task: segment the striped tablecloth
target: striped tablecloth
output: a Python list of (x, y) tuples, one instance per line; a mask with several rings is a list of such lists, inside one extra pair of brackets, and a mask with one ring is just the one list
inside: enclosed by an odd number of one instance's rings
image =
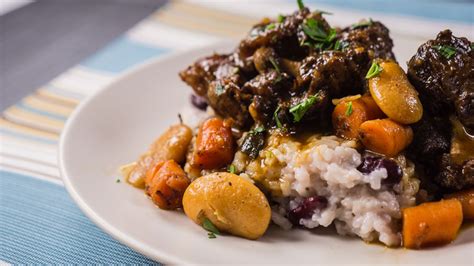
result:
[[(65, 122), (78, 103), (109, 83), (129, 68), (152, 58), (161, 56), (172, 51), (184, 50), (212, 43), (225, 38), (237, 38), (243, 36), (259, 16), (290, 12), (296, 8), (294, 1), (216, 1), (172, 1), (96, 54), (53, 80), (2, 113), (0, 120), (0, 263), (27, 264), (150, 264), (156, 263), (117, 242), (99, 229), (80, 212), (63, 187), (57, 166), (58, 139)], [(410, 1), (357, 0), (350, 1), (322, 0), (318, 1), (305, 1), (310, 7), (332, 11), (335, 15), (328, 20), (345, 25), (369, 16), (384, 21), (395, 36), (400, 35), (419, 43), (433, 37), (437, 31), (446, 28), (455, 29), (455, 33), (473, 38), (473, 6), (469, 1), (453, 3), (445, 1)]]

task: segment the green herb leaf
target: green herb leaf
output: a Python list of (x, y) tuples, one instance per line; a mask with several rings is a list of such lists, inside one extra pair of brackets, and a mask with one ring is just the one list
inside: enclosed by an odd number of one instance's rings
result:
[(339, 41), (341, 40), (336, 40), (334, 47), (334, 50), (339, 51), (343, 51), (347, 48), (349, 44), (347, 42)]
[(216, 235), (214, 233), (210, 232), (208, 234), (208, 238), (211, 239), (215, 239), (216, 237)]
[(285, 16), (284, 16), (280, 14), (279, 14), (277, 18), (277, 20), (279, 23), (283, 23), (285, 20)]
[(370, 68), (367, 73), (365, 78), (368, 79), (369, 79), (378, 75), (382, 72), (383, 69), (382, 69), (378, 63), (374, 62), (372, 62), (372, 64)]
[(323, 15), (333, 15), (333, 13), (321, 10), (315, 10), (314, 13), (317, 13)]
[(269, 60), (275, 70), (279, 73), (281, 73), (280, 70), (280, 69), (276, 61), (273, 57), (269, 57)]
[(219, 235), (220, 233), (220, 232), (215, 226), (208, 218), (204, 218), (202, 225), (204, 229), (211, 233)]
[(337, 33), (335, 29), (331, 28), (327, 33), (319, 22), (313, 18), (309, 18), (302, 26), (303, 31), (309, 39), (308, 41), (302, 43), (301, 45), (306, 45), (321, 50), (329, 49), (334, 46), (334, 41), (336, 38)]
[(122, 182), (121, 181), (120, 178), (117, 178), (115, 182), (118, 183)]
[(234, 165), (232, 163), (230, 166), (229, 164), (228, 171), (229, 173), (234, 174), (236, 173), (236, 169)]
[(335, 29), (333, 28), (331, 28), (327, 36), (326, 41), (327, 43), (331, 43), (336, 37), (336, 33), (337, 34)]
[(278, 112), (279, 112), (281, 108), (282, 107), (278, 106), (274, 113), (274, 118), (278, 128), (283, 128), (283, 126), (281, 122), (278, 117)]
[(347, 105), (346, 103), (347, 107), (345, 114), (346, 116), (350, 116), (353, 112), (353, 105), (351, 100), (349, 103), (348, 101)]
[(259, 126), (255, 128), (250, 131), (249, 130), (249, 134), (253, 134), (262, 133), (266, 130), (265, 129), (263, 126)]
[(456, 48), (448, 45), (441, 45), (439, 46), (433, 46), (438, 52), (446, 58), (449, 59), (455, 55), (456, 53)]
[(276, 28), (276, 24), (275, 23), (271, 23), (267, 25), (266, 24), (265, 31), (267, 31), (272, 30)]
[(355, 29), (369, 26), (373, 24), (373, 21), (370, 17), (368, 21), (363, 21), (352, 25), (351, 28), (351, 29)]
[(299, 10), (301, 10), (305, 8), (304, 4), (302, 0), (297, 0), (297, 5), (298, 3)]
[(257, 127), (252, 131), (256, 133), (261, 133), (265, 131), (265, 128), (261, 126)]
[(317, 94), (313, 96), (310, 96), (310, 97), (306, 99), (302, 102), (290, 108), (290, 112), (293, 116), (294, 123), (295, 122), (300, 122), (304, 115), (309, 109), (316, 101), (318, 98)]
[(223, 85), (219, 82), (218, 82), (215, 87), (215, 91), (217, 95), (220, 95), (224, 93), (225, 89)]
[(319, 23), (319, 22), (312, 18), (309, 18), (306, 22), (306, 23), (302, 25), (302, 28), (304, 32), (307, 36), (315, 41), (322, 42), (326, 41), (328, 34), (327, 34)]

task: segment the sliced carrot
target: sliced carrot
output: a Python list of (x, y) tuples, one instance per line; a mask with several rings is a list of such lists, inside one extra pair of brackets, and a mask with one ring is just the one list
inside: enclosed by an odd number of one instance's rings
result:
[(158, 163), (157, 165), (147, 172), (146, 184), (145, 189), (145, 193), (150, 196), (153, 202), (162, 209), (176, 209), (182, 207), (182, 198), (184, 193), (190, 182), (182, 168), (173, 160), (167, 160), (169, 161)]
[(411, 128), (400, 124), (389, 119), (378, 119), (376, 120), (370, 120), (361, 124), (359, 130), (359, 139), (366, 148), (372, 151), (392, 157), (398, 154), (410, 144), (413, 138), (413, 132)]
[(358, 131), (361, 124), (365, 121), (385, 117), (382, 111), (378, 107), (370, 95), (365, 95), (354, 100), (344, 100), (349, 98), (347, 97), (338, 102), (334, 110), (332, 116), (332, 120), (336, 135), (348, 139), (356, 139), (358, 136)]
[(464, 219), (474, 219), (474, 188), (470, 188), (472, 189), (469, 189), (450, 194), (444, 197), (450, 199), (453, 198), (457, 199), (461, 202), (463, 211), (463, 215)]
[(402, 232), (403, 236), (403, 243), (404, 247), (412, 249), (418, 249), (423, 247), (447, 244), (453, 241), (456, 237), (462, 222), (463, 216), (461, 203), (456, 199), (451, 199), (434, 202), (424, 203), (414, 207), (410, 207), (403, 210), (403, 228)]
[(234, 147), (233, 138), (230, 126), (225, 123), (222, 119), (216, 118), (211, 118), (203, 123), (198, 132), (192, 163), (196, 167), (202, 169), (215, 169), (223, 167), (230, 163), (232, 161), (234, 153)]
[(379, 107), (373, 98), (370, 94), (365, 94), (359, 99), (364, 103), (367, 115), (368, 120), (378, 119), (386, 117), (386, 116), (383, 112)]

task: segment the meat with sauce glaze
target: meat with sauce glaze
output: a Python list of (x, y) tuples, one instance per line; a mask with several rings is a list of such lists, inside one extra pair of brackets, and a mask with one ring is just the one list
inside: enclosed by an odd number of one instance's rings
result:
[[(180, 73), (182, 80), (192, 87), (195, 93), (206, 98), (213, 109), (220, 115), (234, 120), (236, 126), (245, 129), (255, 123), (269, 127), (275, 127), (277, 118), (291, 133), (297, 127), (303, 126), (310, 121), (326, 121), (325, 117), (332, 111), (331, 99), (365, 92), (365, 75), (373, 58), (395, 59), (392, 50), (393, 44), (387, 28), (380, 22), (367, 21), (341, 30), (331, 28), (320, 12), (311, 12), (305, 7), (288, 16), (281, 17), (279, 21), (266, 19), (252, 28), (246, 38), (242, 40), (234, 52), (228, 55), (214, 55), (199, 60)], [(308, 45), (311, 41), (303, 29), (310, 19), (329, 36), (333, 30), (336, 36), (319, 47)], [(306, 112), (302, 120), (296, 125), (289, 112), (290, 108), (316, 95), (318, 100)]]
[[(471, 43), (468, 39), (455, 37), (449, 29), (439, 33), (435, 40), (431, 40), (420, 46), (417, 52), (408, 63), (408, 77), (419, 93), (425, 112), (423, 119), (414, 126), (414, 140), (410, 148), (411, 155), (416, 162), (425, 169), (426, 174), (444, 191), (459, 190), (474, 186), (474, 150), (467, 149), (461, 161), (454, 159), (451, 151), (454, 145), (458, 145), (456, 133), (466, 135), (462, 145), (472, 146), (474, 140), (466, 132), (474, 133), (474, 51)], [(462, 129), (454, 130), (452, 120), (460, 121)]]

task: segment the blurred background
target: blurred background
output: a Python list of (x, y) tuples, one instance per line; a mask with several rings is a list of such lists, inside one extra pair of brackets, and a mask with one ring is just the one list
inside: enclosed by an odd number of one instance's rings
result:
[(0, 109), (2, 110), (18, 101), (28, 93), (49, 81), (62, 72), (98, 50), (164, 4), (166, 0), (39, 0), (35, 1), (27, 0), (0, 0), (0, 57), (1, 85)]

